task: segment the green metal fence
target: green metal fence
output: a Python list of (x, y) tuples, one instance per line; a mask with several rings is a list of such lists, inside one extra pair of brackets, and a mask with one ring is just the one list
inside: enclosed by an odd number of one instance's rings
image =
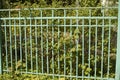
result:
[[(108, 8), (100, 7), (82, 7), (80, 8), (52, 8), (18, 9), (1, 9), (0, 12), (1, 16), (0, 21), (1, 19), (1, 25), (0, 30), (1, 28), (0, 47), (0, 51), (1, 55), (0, 62), (0, 73), (8, 73), (15, 72), (31, 74), (35, 74), (51, 76), (53, 79), (58, 78), (58, 79), (62, 78), (70, 80), (78, 79), (79, 80), (115, 80), (113, 79), (119, 80), (120, 74), (119, 65), (119, 42), (118, 43), (118, 49), (117, 46), (117, 37), (119, 41), (119, 34), (117, 36), (117, 32), (120, 32), (118, 27), (117, 26), (119, 25), (118, 20), (118, 8), (116, 7), (106, 7)], [(118, 50), (118, 55), (117, 53), (116, 55), (116, 50)], [(117, 59), (117, 63), (116, 62)]]

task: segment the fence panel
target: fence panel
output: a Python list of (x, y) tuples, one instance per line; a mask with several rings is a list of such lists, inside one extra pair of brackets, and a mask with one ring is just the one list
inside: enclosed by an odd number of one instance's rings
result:
[(98, 80), (102, 80), (100, 79), (107, 80), (112, 79), (114, 80), (115, 76), (116, 51), (117, 39), (117, 23), (118, 25), (117, 11), (118, 11), (116, 7), (110, 7), (106, 8), (102, 7), (83, 7), (81, 8), (46, 8), (24, 9), (2, 9), (1, 8), (0, 13), (2, 16), (1, 20), (2, 20), (1, 26), (2, 32), (2, 58), (3, 72), (15, 72), (31, 74), (37, 74), (51, 76), (53, 79), (58, 78), (56, 79), (61, 78), (73, 80), (75, 79), (82, 80), (86, 79), (87, 80), (94, 80), (92, 79)]

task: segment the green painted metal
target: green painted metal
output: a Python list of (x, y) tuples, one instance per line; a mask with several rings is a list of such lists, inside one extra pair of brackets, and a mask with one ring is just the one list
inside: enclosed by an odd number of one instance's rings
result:
[(41, 16), (41, 20), (40, 18), (41, 24), (41, 59), (42, 63), (41, 64), (41, 68), (42, 70), (41, 70), (43, 74), (43, 62), (44, 62), (43, 59), (43, 32), (42, 19), (42, 9), (40, 12)]
[[(25, 56), (25, 60), (26, 68), (26, 73), (28, 71), (28, 67), (27, 69), (28, 65), (27, 66), (28, 62), (27, 59), (28, 61), (27, 56), (27, 41), (26, 28), (28, 27), (25, 26), (24, 28), (24, 30), (25, 36), (24, 34), (25, 42), (25, 54), (26, 52)], [(26, 25), (26, 20), (24, 20), (24, 26), (25, 24)]]
[(1, 15), (0, 18), (0, 73), (1, 75), (3, 70), (2, 69), (2, 34), (1, 25), (2, 21), (1, 20)]
[(95, 34), (95, 65), (94, 63), (95, 67), (94, 70), (95, 68), (95, 72), (94, 75), (96, 79), (97, 76), (97, 43), (98, 35), (97, 37), (98, 32), (97, 34), (98, 26), (97, 28), (98, 20), (99, 19), (96, 19), (96, 23)]
[[(104, 63), (103, 65), (104, 57), (104, 34), (105, 30), (104, 32), (104, 26), (102, 28), (102, 47), (101, 58), (102, 56), (101, 63), (101, 78), (103, 78), (103, 67)], [(102, 11), (101, 11), (104, 18), (105, 14), (105, 10), (103, 8)], [(103, 26), (105, 23), (105, 20), (103, 18), (102, 23)]]
[[(70, 54), (70, 76), (72, 76), (72, 51)], [(70, 26), (70, 37), (73, 37), (72, 36), (73, 32), (72, 31), (72, 26)], [(72, 20), (70, 20), (70, 25), (72, 25)], [(72, 48), (72, 45), (70, 43), (70, 48)], [(70, 38), (70, 42), (72, 42), (72, 39)], [(70, 80), (72, 80), (72, 77), (70, 77)]]
[[(54, 26), (53, 28), (54, 22), (54, 18), (52, 18), (52, 27), (51, 25), (52, 29), (52, 42), (51, 40), (52, 46), (52, 74), (55, 74), (53, 73), (55, 72), (54, 67), (54, 46), (53, 48), (54, 44)], [(52, 17), (54, 17), (54, 10), (52, 10)], [(53, 76), (53, 80), (54, 79), (54, 75)]]
[[(91, 46), (91, 26), (89, 28), (89, 33), (88, 31), (89, 35), (89, 42), (88, 46), (89, 44), (88, 55), (89, 53), (88, 60), (88, 66), (90, 69), (91, 65), (90, 67), (91, 61), (90, 57), (91, 58), (90, 54), (91, 56), (91, 50), (90, 52)], [(89, 25), (91, 25), (91, 9), (89, 11)], [(90, 77), (90, 73), (89, 72), (88, 77)]]
[[(21, 73), (43, 75), (51, 76), (54, 80), (56, 78), (60, 79), (63, 78), (73, 80), (73, 79), (80, 80), (107, 80), (111, 79), (115, 80), (119, 80), (120, 74), (120, 69), (119, 60), (120, 62), (119, 48), (120, 44), (119, 43), (119, 38), (120, 31), (119, 26), (120, 16), (114, 15), (110, 15), (106, 14), (108, 9), (110, 10), (117, 9), (117, 7), (111, 7), (107, 8), (101, 7), (83, 7), (81, 8), (46, 8), (24, 9), (0, 9), (0, 12), (6, 12), (8, 13), (7, 17), (5, 16), (1, 18), (0, 18), (2, 22), (0, 29), (4, 32), (4, 43), (3, 47), (5, 51), (3, 51), (4, 55), (2, 57), (2, 53), (1, 48), (2, 50), (1, 41), (3, 39), (0, 39), (0, 51), (1, 56), (0, 61), (0, 75), (3, 72), (19, 71)], [(118, 20), (118, 31), (117, 40), (118, 44), (115, 44), (115, 39), (113, 42), (113, 35), (117, 33), (113, 31), (116, 27), (117, 22)], [(117, 56), (115, 60), (116, 62), (116, 74), (112, 66), (112, 68), (111, 69), (112, 60), (113, 62), (111, 55), (114, 55), (113, 54)], [(99, 9), (101, 11), (101, 15), (94, 15), (94, 11), (95, 9)], [(81, 12), (83, 9), (86, 10), (86, 15), (81, 15), (82, 13)], [(29, 12), (28, 13), (25, 17), (24, 12), (25, 11)], [(39, 14), (33, 15), (36, 10)], [(117, 55), (114, 49), (116, 49), (116, 45), (117, 45)], [(120, 6), (119, 8), (119, 14), (120, 12)], [(3, 57), (3, 63), (1, 62)], [(112, 74), (114, 75), (115, 73), (115, 76), (111, 76)], [(1, 38), (1, 32), (0, 34), (0, 38)], [(113, 72), (110, 70), (113, 69)], [(15, 14), (17, 15), (13, 15), (13, 13)], [(58, 14), (56, 13), (61, 12)], [(2, 67), (3, 64), (3, 69)]]
[[(85, 17), (81, 16), (79, 17), (54, 17), (55, 20), (56, 19), (116, 19), (118, 18), (114, 16), (106, 17), (97, 17), (99, 16), (95, 17), (94, 16), (92, 17), (91, 17), (87, 16), (89, 17), (83, 16)], [(19, 18), (15, 17), (10, 17), (12, 18), (2, 18), (0, 19), (9, 20), (13, 20), (14, 19), (18, 20), (27, 19), (31, 19), (31, 17), (23, 17)], [(41, 19), (43, 20), (44, 19), (52, 19), (53, 17), (35, 17), (32, 19), (38, 19), (36, 20)]]
[[(59, 76), (60, 74), (60, 49), (58, 49), (58, 71)], [(59, 44), (60, 38), (60, 26), (58, 26), (58, 48), (60, 47), (60, 42)], [(58, 18), (58, 23), (60, 23), (60, 20)], [(58, 77), (60, 78), (60, 76)]]
[[(1, 15), (0, 15), (0, 74), (2, 74), (2, 71), (4, 71), (2, 70), (2, 34), (1, 34), (2, 32), (1, 32), (2, 30), (1, 30), (1, 23), (3, 22), (1, 21)], [(2, 9), (2, 1), (0, 1), (0, 9)], [(0, 14), (1, 14), (1, 13)]]
[[(64, 75), (66, 75), (66, 43), (64, 41)], [(65, 27), (66, 23), (66, 18), (65, 20), (66, 14), (66, 10), (64, 10), (64, 27), (65, 25), (64, 30), (64, 36), (66, 36), (66, 25)]]
[(119, 80), (120, 80), (120, 64), (119, 66), (120, 58), (120, 0), (119, 1), (118, 14), (118, 27), (117, 40), (117, 49), (116, 62), (116, 78), (114, 79)]

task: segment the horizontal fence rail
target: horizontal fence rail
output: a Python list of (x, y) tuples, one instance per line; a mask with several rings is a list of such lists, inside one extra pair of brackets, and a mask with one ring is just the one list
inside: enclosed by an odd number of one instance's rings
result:
[(117, 19), (117, 17), (76, 17), (72, 16), (74, 17), (22, 17), (18, 18), (14, 17), (8, 18), (0, 18), (6, 20), (11, 20), (15, 19), (16, 20), (27, 19), (31, 20), (30, 19), (34, 20), (35, 18), (36, 20), (43, 19), (53, 19), (51, 18), (58, 19), (90, 19), (88, 18), (93, 19)]
[(115, 79), (116, 48), (117, 42), (117, 34), (118, 18), (116, 13), (118, 12), (117, 8), (104, 8), (99, 7), (89, 8), (85, 7), (83, 8), (47, 8), (24, 9), (1, 9), (0, 12), (1, 16), (0, 20), (2, 21), (1, 25), (2, 35), (2, 58), (3, 72), (6, 73), (16, 72), (20, 73), (33, 74), (45, 75), (50, 76), (54, 79), (61, 79), (61, 78), (73, 80), (75, 79), (82, 80), (102, 80), (110, 80)]

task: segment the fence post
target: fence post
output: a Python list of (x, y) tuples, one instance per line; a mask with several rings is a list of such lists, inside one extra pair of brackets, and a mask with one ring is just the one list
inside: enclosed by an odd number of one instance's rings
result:
[(119, 4), (118, 9), (118, 26), (117, 39), (117, 48), (116, 61), (116, 73), (115, 80), (120, 80), (120, 0), (119, 1), (119, 2), (118, 6)]
[(1, 49), (2, 45), (2, 41), (1, 30), (1, 18), (0, 21), (0, 74), (2, 74), (2, 47)]
[[(1, 24), (1, 12), (0, 14), (0, 74), (2, 74), (2, 36), (1, 33), (2, 35)], [(0, 0), (0, 8), (1, 10), (2, 6), (1, 3), (2, 5), (2, 0)]]

